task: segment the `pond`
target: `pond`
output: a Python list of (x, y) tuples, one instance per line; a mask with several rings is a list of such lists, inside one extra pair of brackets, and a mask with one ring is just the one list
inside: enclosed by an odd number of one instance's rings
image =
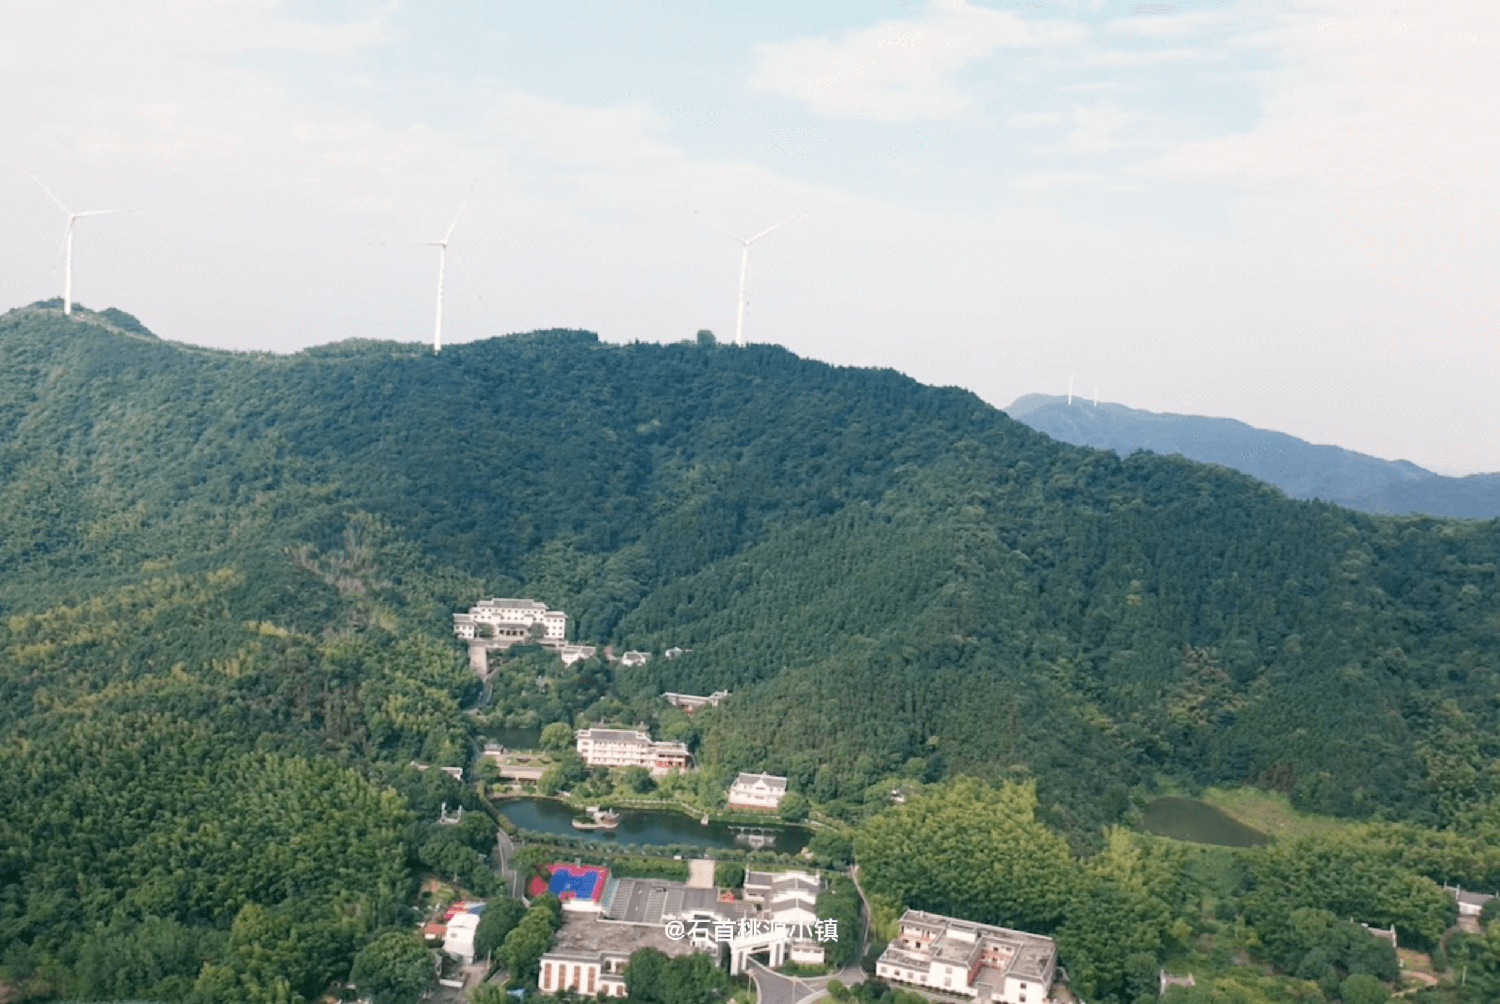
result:
[(1271, 839), (1267, 834), (1241, 823), (1212, 806), (1199, 800), (1174, 796), (1166, 796), (1155, 799), (1145, 807), (1142, 826), (1150, 833), (1179, 840), (1233, 847), (1252, 847), (1270, 843)]
[(477, 731), (487, 741), (497, 743), (509, 750), (534, 750), (540, 748), (541, 727), (525, 728), (515, 728), (498, 725), (485, 725), (479, 727)]
[(779, 853), (797, 853), (810, 841), (811, 832), (805, 828), (771, 823), (759, 826), (745, 826), (713, 822), (706, 825), (679, 812), (655, 809), (619, 809), (620, 825), (614, 830), (578, 830), (570, 824), (577, 811), (564, 802), (553, 799), (527, 797), (501, 800), (496, 803), (498, 810), (520, 828), (537, 832), (564, 835), (620, 845), (656, 846), (676, 844), (710, 848), (766, 849)]

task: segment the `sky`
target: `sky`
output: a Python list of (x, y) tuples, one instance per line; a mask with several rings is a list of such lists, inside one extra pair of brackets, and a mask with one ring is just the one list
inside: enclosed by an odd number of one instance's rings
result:
[(432, 340), (438, 258), (431, 242), (452, 229), (443, 314), (445, 344), (545, 328), (588, 328), (608, 342), (679, 341), (706, 327), (728, 342), (736, 333), (740, 240), (794, 217), (752, 247), (744, 337), (834, 364), (895, 368), (925, 383), (965, 387), (999, 408), (1025, 393), (1066, 393), (1158, 411), (1223, 416), (1451, 474), (1500, 471), (1500, 237), (1500, 101), (1500, 4), (1462, 0), (1183, 0), (1174, 4), (1098, 0), (872, 0), (665, 2), (151, 0), (141, 3), (0, 1), (0, 311), (62, 294), (65, 216), (32, 175), (73, 211), (131, 209), (75, 222), (74, 297), (88, 307), (126, 309), (162, 337), (206, 346), (286, 352), (345, 338)]

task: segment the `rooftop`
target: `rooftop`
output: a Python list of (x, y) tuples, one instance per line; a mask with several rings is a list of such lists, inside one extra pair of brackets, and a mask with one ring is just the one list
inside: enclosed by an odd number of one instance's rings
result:
[(740, 772), (733, 785), (737, 787), (752, 787), (759, 783), (763, 783), (774, 791), (786, 791), (787, 778), (763, 773)]
[(968, 960), (978, 945), (1001, 948), (1003, 965), (999, 968), (1008, 975), (1045, 982), (1051, 974), (1056, 958), (1055, 942), (1051, 938), (1001, 927), (956, 919), (909, 909), (901, 918), (900, 927), (925, 932), (935, 938), (925, 950), (895, 941), (887, 948), (891, 961), (901, 960), (901, 964), (923, 966), (927, 958), (935, 957), (948, 961)]
[(608, 920), (625, 923), (661, 927), (666, 920), (692, 912), (715, 913), (728, 918), (754, 915), (754, 907), (744, 903), (724, 903), (719, 901), (716, 889), (690, 887), (683, 883), (657, 879), (620, 878), (613, 883), (612, 894), (607, 894), (605, 914)]
[(476, 608), (504, 608), (538, 610), (547, 610), (546, 604), (535, 600), (514, 598), (493, 598), (478, 601), (475, 605)]
[(676, 940), (667, 937), (661, 924), (652, 925), (615, 922), (602, 919), (597, 914), (567, 912), (554, 940), (551, 954), (566, 953), (581, 953), (584, 959), (592, 960), (601, 952), (613, 952), (627, 955), (640, 948), (655, 948), (670, 956), (686, 954), (692, 947), (686, 939)]
[(634, 730), (616, 729), (593, 727), (578, 730), (576, 734), (578, 738), (586, 738), (596, 742), (611, 742), (646, 743), (650, 742), (648, 733)]

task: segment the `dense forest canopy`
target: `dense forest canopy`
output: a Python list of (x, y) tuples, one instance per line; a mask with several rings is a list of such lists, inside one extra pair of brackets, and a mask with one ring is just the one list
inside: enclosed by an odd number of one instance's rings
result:
[[(1347, 816), (1453, 826), (1500, 794), (1499, 528), (1495, 523), (1376, 517), (1299, 501), (1232, 471), (1146, 454), (1121, 457), (1053, 442), (960, 390), (924, 387), (894, 372), (829, 367), (769, 346), (603, 344), (586, 331), (540, 332), (429, 350), (360, 340), (284, 356), (219, 352), (159, 341), (127, 314), (31, 306), (0, 316), (0, 791), (22, 809), (6, 818), (0, 885), (0, 965), (72, 993), (91, 931), (127, 924), (163, 958), (215, 958), (224, 996), (245, 992), (232, 928), (248, 931), (289, 904), (314, 903), (355, 932), (322, 953), (331, 972), (382, 926), (421, 860), (420, 818), (462, 795), (406, 763), (467, 764), (476, 738), (463, 708), (484, 696), (450, 633), (450, 615), (486, 595), (530, 596), (567, 611), (577, 640), (684, 655), (629, 668), (592, 662), (525, 707), (530, 722), (629, 716), (664, 690), (733, 693), (724, 706), (672, 721), (710, 771), (771, 770), (835, 813), (891, 774), (1034, 782), (1037, 819), (1093, 851), (1142, 785), (1250, 784), (1290, 792), (1297, 806)], [(360, 854), (357, 871), (284, 875), (270, 847), (306, 823), (311, 856)], [(105, 823), (146, 775), (168, 778), (150, 813), (130, 815), (131, 847), (112, 846)], [(326, 810), (358, 815), (346, 847), (309, 820)], [(277, 786), (306, 794), (282, 803), (259, 795)], [(83, 883), (81, 861), (109, 863)]]

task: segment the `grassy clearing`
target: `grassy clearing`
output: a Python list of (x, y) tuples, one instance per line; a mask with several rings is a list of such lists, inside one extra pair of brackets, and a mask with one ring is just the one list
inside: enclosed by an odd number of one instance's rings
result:
[(1348, 821), (1302, 813), (1292, 808), (1286, 794), (1245, 787), (1234, 789), (1208, 788), (1198, 798), (1234, 819), (1278, 839), (1294, 839), (1299, 837), (1333, 834), (1353, 825)]

